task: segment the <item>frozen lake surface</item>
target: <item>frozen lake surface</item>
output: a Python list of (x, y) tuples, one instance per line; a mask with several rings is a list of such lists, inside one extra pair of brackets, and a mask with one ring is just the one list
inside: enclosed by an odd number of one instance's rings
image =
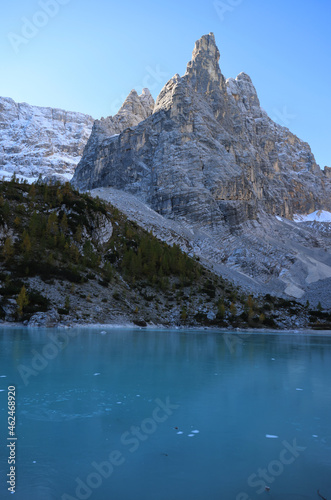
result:
[(293, 500), (318, 498), (317, 489), (327, 498), (331, 496), (331, 336), (320, 333), (313, 334), (259, 333), (247, 334), (204, 331), (111, 329), (104, 326), (99, 328), (68, 330), (37, 330), (18, 328), (0, 328), (0, 498), (10, 498), (5, 477), (8, 472), (7, 423), (7, 386), (16, 385), (17, 425), (16, 500), (71, 500), (76, 499), (109, 500), (244, 500), (262, 498)]

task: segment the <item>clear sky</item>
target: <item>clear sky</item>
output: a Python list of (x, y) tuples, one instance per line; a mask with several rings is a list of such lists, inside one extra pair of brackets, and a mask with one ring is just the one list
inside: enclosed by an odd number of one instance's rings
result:
[(257, 89), (261, 104), (271, 118), (285, 126), (310, 144), (318, 164), (331, 166), (331, 97), (330, 93), (331, 71), (331, 0), (202, 0), (133, 1), (79, 0), (13, 0), (1, 4), (0, 37), (1, 71), (0, 95), (35, 105), (56, 107), (89, 114), (96, 118), (115, 114), (132, 87), (139, 92), (145, 86), (149, 87), (155, 98), (168, 79), (177, 73), (184, 74), (196, 40), (205, 33), (214, 32), (221, 55), (220, 65), (225, 78), (234, 77), (243, 70), (250, 75)]

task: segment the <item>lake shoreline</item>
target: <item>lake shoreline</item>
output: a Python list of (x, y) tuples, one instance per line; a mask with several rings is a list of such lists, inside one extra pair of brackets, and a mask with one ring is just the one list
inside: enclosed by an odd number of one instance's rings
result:
[(62, 323), (50, 326), (40, 325), (30, 325), (19, 322), (0, 322), (0, 328), (12, 329), (21, 328), (29, 330), (35, 329), (39, 330), (44, 328), (47, 329), (53, 328), (61, 330), (71, 329), (96, 330), (101, 330), (102, 333), (109, 333), (105, 330), (112, 330), (129, 329), (143, 331), (174, 331), (182, 332), (180, 331), (199, 332), (218, 332), (232, 334), (241, 334), (245, 335), (256, 334), (294, 334), (317, 335), (331, 336), (331, 330), (327, 329), (322, 330), (307, 328), (276, 329), (266, 328), (244, 328), (224, 327), (224, 328), (209, 326), (196, 326), (174, 325), (166, 326), (162, 324), (149, 324), (142, 326), (137, 325), (132, 322), (96, 323), (72, 323), (68, 324)]

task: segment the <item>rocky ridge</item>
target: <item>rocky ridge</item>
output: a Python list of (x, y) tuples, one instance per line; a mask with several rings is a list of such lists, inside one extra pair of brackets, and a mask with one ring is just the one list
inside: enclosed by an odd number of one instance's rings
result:
[(19, 177), (31, 182), (35, 181), (39, 176), (54, 176), (60, 179), (70, 180), (79, 161), (91, 132), (94, 120), (91, 116), (75, 112), (70, 112), (59, 109), (33, 106), (25, 103), (16, 103), (13, 99), (0, 97), (0, 175), (8, 180), (14, 173)]
[[(100, 164), (96, 158), (95, 151), (103, 152), (104, 143), (111, 139), (118, 137), (123, 130), (131, 130), (151, 115), (154, 108), (154, 100), (148, 89), (143, 89), (142, 94), (138, 95), (136, 91), (132, 90), (124, 102), (122, 106), (116, 115), (94, 121), (92, 132), (84, 151), (84, 160), (87, 165)], [(84, 184), (88, 183), (91, 175), (93, 175), (93, 171), (89, 167), (80, 173), (85, 178)]]
[[(318, 167), (308, 144), (300, 140), (287, 129), (273, 122), (262, 109), (255, 89), (248, 75), (241, 73), (234, 79), (225, 80), (219, 66), (219, 52), (212, 33), (198, 40), (184, 76), (175, 75), (164, 87), (156, 101), (153, 113), (135, 127), (127, 128), (118, 135), (100, 133), (96, 126), (93, 131), (86, 150), (73, 178), (73, 184), (81, 189), (110, 186), (136, 194), (158, 212), (168, 217), (185, 217), (193, 221), (205, 222), (209, 225), (221, 222), (231, 213), (233, 223), (256, 218), (259, 211), (264, 210), (269, 213), (290, 218), (296, 213), (305, 213), (322, 208), (331, 209), (329, 177)], [(96, 141), (98, 137), (99, 141), (92, 157), (89, 144)]]
[[(331, 211), (331, 185), (328, 167), (322, 171), (316, 163), (308, 144), (300, 140), (287, 129), (273, 122), (262, 108), (250, 77), (244, 73), (226, 80), (219, 67), (219, 51), (212, 33), (198, 40), (184, 76), (175, 75), (164, 87), (157, 99), (152, 113), (136, 125), (117, 132), (110, 125), (108, 133), (103, 125), (101, 131), (95, 126), (73, 178), (73, 184), (81, 190), (102, 189), (102, 196), (113, 202), (114, 189), (134, 196), (146, 207), (145, 212), (152, 209), (166, 220), (173, 220), (192, 234), (191, 241), (182, 245), (194, 253), (220, 273), (226, 271), (248, 286), (265, 291), (270, 289), (280, 295), (285, 294), (303, 300), (308, 298), (312, 284), (330, 290), (331, 266), (330, 241), (330, 222), (318, 227), (299, 226), (292, 221), (294, 214), (305, 214), (322, 209)], [(176, 236), (184, 238), (180, 229)]]
[(140, 96), (133, 90), (123, 104), (116, 116), (95, 121), (91, 116), (75, 112), (70, 112), (58, 109), (38, 107), (23, 103), (16, 103), (13, 99), (0, 97), (0, 176), (9, 179), (13, 174), (30, 182), (37, 180), (40, 175), (47, 180), (61, 180), (67, 181), (71, 179), (84, 150), (93, 128), (93, 138), (98, 137), (97, 142), (89, 143), (89, 147), (97, 147), (100, 142), (100, 138), (118, 134), (126, 128), (135, 126), (150, 115), (154, 107), (154, 101), (148, 89), (144, 89)]

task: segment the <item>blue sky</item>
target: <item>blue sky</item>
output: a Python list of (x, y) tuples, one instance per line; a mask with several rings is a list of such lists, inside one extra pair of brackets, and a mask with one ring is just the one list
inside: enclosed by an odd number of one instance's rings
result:
[(331, 70), (330, 58), (331, 50), (331, 6), (329, 0), (308, 1), (304, 0), (234, 0), (202, 1), (170, 0), (158, 3), (145, 0), (120, 2), (96, 0), (13, 0), (2, 4), (0, 24), (0, 43), (1, 65), (0, 95), (35, 105), (56, 107), (86, 113), (98, 118), (115, 113), (130, 90), (148, 86), (155, 97), (169, 78), (177, 73), (184, 74), (196, 40), (203, 34), (214, 32), (221, 55), (220, 66), (225, 77), (234, 77), (243, 70), (250, 75), (257, 90), (262, 106), (275, 121), (289, 127), (291, 131), (310, 144), (318, 164), (331, 166), (330, 144), (331, 134), (331, 101), (330, 92)]

